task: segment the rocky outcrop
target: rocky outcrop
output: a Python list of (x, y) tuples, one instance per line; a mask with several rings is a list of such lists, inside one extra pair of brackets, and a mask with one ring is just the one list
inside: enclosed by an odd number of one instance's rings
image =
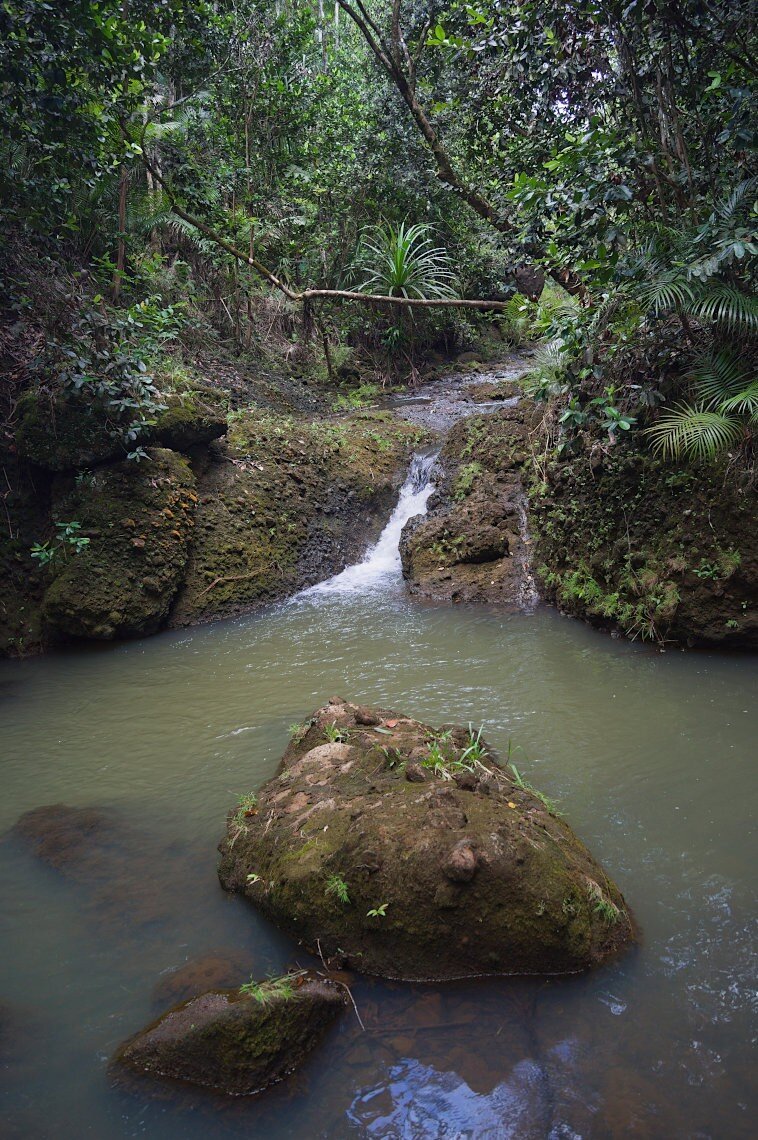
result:
[(135, 1073), (184, 1081), (237, 1096), (255, 1093), (282, 1079), (299, 1066), (328, 1030), (345, 1005), (344, 991), (323, 977), (300, 974), (228, 991), (213, 991), (194, 998), (170, 1011), (123, 1045), (114, 1059), (116, 1067), (124, 1066)]
[(632, 923), (620, 892), (546, 799), (531, 789), (514, 769), (505, 769), (477, 735), (456, 726), (437, 729), (385, 709), (367, 709), (335, 698), (301, 726), (284, 754), (279, 773), (260, 790), (256, 806), (231, 811), (218, 874), (225, 889), (242, 892), (267, 916), (310, 949), (366, 973), (390, 978), (438, 980), (484, 974), (577, 972), (602, 961), (634, 937)]
[[(23, 398), (11, 475), (12, 535), (0, 539), (0, 568), (6, 572), (7, 589), (0, 603), (0, 652), (29, 653), (52, 642), (140, 637), (169, 626), (182, 626), (246, 612), (289, 595), (342, 569), (365, 550), (391, 508), (408, 454), (425, 432), (387, 412), (359, 412), (341, 419), (304, 419), (253, 406), (234, 412), (225, 441), (215, 442), (228, 425), (213, 393), (190, 391), (165, 395), (166, 409), (149, 430), (149, 438), (169, 446), (142, 446), (132, 459), (119, 459), (124, 449), (92, 406), (75, 397), (60, 401), (44, 415), (43, 399), (37, 392)], [(44, 547), (42, 560), (31, 558), (34, 543)]]
[(83, 393), (73, 391), (63, 396), (53, 397), (36, 390), (27, 391), (19, 401), (15, 434), (17, 452), (22, 459), (48, 471), (57, 472), (82, 470), (124, 458), (128, 451), (139, 446), (158, 445), (184, 452), (224, 435), (227, 429), (226, 415), (215, 392), (193, 389), (173, 393), (163, 396), (164, 406), (153, 423), (144, 427), (137, 438), (129, 442), (126, 436), (127, 412), (120, 417), (101, 400), (94, 400)]
[(41, 612), (48, 631), (58, 637), (98, 640), (139, 636), (156, 631), (164, 622), (184, 574), (194, 527), (195, 479), (186, 460), (171, 450), (152, 448), (141, 462), (126, 461), (87, 473), (53, 503), (53, 518), (79, 521), (79, 534), (89, 540), (87, 547), (75, 554), (62, 543), (55, 557), (60, 567), (45, 595)]
[(439, 458), (444, 473), (436, 494), (431, 498), (429, 515), (411, 520), (404, 529), (400, 547), (404, 572), (411, 595), (453, 602), (494, 602), (521, 610), (533, 602), (524, 492), (521, 471), (527, 459), (527, 413), (520, 407), (508, 407), (494, 414), (473, 416), (457, 424), (450, 432)]
[(181, 626), (248, 611), (332, 575), (360, 555), (379, 530), (393, 504), (408, 453), (424, 433), (387, 412), (358, 412), (344, 419), (302, 421), (256, 408), (239, 414), (231, 424), (227, 444), (204, 471), (199, 488), (196, 536), (181, 590), (171, 616), (171, 625)]
[(758, 649), (758, 525), (755, 490), (747, 474), (727, 465), (671, 463), (655, 458), (640, 439), (620, 439), (616, 444), (587, 437), (574, 456), (551, 461), (545, 468), (545, 480), (532, 486), (531, 515), (535, 541), (534, 565), (542, 595), (568, 613), (601, 627), (620, 630), (625, 636), (688, 646), (721, 646), (740, 649)]

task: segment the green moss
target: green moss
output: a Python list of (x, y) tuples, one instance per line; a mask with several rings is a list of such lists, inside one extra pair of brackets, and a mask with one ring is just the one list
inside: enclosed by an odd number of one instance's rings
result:
[(98, 470), (73, 485), (67, 493), (53, 502), (53, 517), (76, 518), (90, 543), (82, 552), (67, 558), (46, 592), (43, 604), (44, 623), (53, 634), (91, 639), (137, 636), (155, 631), (164, 620), (180, 582), (187, 559), (195, 507), (194, 478), (186, 462), (174, 452), (153, 448), (141, 463), (126, 462)]
[(215, 465), (205, 477), (199, 503), (196, 537), (185, 583), (174, 614), (177, 625), (249, 609), (285, 595), (301, 585), (312, 549), (327, 551), (324, 575), (339, 567), (339, 553), (366, 528), (365, 516), (388, 508), (395, 491), (398, 470), (419, 437), (418, 429), (386, 412), (361, 412), (339, 421), (315, 419), (309, 421), (257, 408), (230, 415), (226, 463)]
[(750, 490), (721, 470), (674, 467), (636, 448), (633, 441), (623, 440), (591, 465), (586, 452), (567, 462), (549, 461), (545, 478), (535, 479), (531, 489), (531, 517), (538, 577), (544, 596), (574, 615), (618, 627), (629, 637), (660, 641), (720, 642), (729, 635), (736, 643), (752, 636), (749, 630), (736, 631), (725, 624), (737, 608), (739, 596), (754, 590), (758, 566), (758, 536), (748, 508)]

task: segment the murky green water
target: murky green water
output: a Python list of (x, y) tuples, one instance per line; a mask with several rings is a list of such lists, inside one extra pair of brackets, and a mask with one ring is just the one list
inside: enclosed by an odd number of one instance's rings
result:
[[(10, 1029), (3, 1039), (2, 1136), (73, 1138), (343, 1137), (430, 1138), (748, 1137), (754, 1126), (750, 1105), (755, 841), (753, 832), (756, 660), (654, 651), (608, 639), (544, 609), (531, 616), (418, 606), (392, 584), (360, 596), (314, 596), (266, 615), (115, 647), (0, 665), (3, 790), (0, 829), (5, 832), (24, 810), (43, 804), (111, 805), (117, 812), (112, 854), (96, 886), (70, 882), (12, 842), (0, 848), (3, 966), (0, 996), (11, 1008)], [(484, 721), (488, 738), (502, 749), (511, 738), (531, 781), (559, 800), (566, 816), (624, 889), (644, 931), (641, 948), (592, 976), (548, 982), (510, 979), (429, 988), (360, 982), (353, 988), (367, 1031), (348, 1015), (301, 1074), (259, 1098), (229, 1102), (193, 1091), (160, 1095), (112, 1087), (105, 1065), (116, 1044), (158, 1013), (150, 992), (167, 973), (202, 953), (241, 948), (256, 976), (309, 960), (237, 898), (225, 896), (215, 878), (216, 851), (230, 801), (272, 775), (290, 725), (335, 693), (396, 707), (427, 720)]]

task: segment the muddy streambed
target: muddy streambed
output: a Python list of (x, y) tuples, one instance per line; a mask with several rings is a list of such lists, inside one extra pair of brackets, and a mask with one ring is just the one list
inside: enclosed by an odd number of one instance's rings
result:
[[(756, 967), (751, 948), (754, 905), (755, 698), (758, 664), (747, 657), (659, 652), (605, 637), (546, 608), (520, 614), (413, 603), (402, 588), (396, 549), (399, 516), (369, 561), (328, 585), (261, 615), (122, 645), (0, 664), (1, 830), (5, 833), (23, 811), (48, 803), (107, 806), (113, 813), (98, 865), (68, 879), (13, 842), (0, 846), (2, 932), (0, 1134), (27, 1138), (152, 1137), (161, 1140), (225, 1137), (515, 1138), (748, 1137), (751, 1133), (751, 1006)], [(243, 980), (311, 960), (216, 882), (216, 848), (230, 803), (271, 776), (292, 725), (333, 694), (401, 709), (432, 723), (473, 720), (504, 753), (510, 741), (523, 774), (550, 795), (625, 892), (644, 931), (641, 947), (593, 975), (558, 980), (502, 979), (432, 987), (356, 980), (352, 988), (366, 1031), (348, 1014), (303, 1071), (261, 1097), (229, 1101), (184, 1089), (114, 1089), (105, 1070), (114, 1046), (161, 1011), (153, 991), (194, 958), (232, 954)], [(403, 512), (423, 509), (432, 464), (422, 457), (404, 491)]]

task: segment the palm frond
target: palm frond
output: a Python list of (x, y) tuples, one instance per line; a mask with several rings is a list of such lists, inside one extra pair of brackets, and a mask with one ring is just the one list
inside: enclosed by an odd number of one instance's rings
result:
[(708, 409), (719, 408), (728, 400), (743, 390), (748, 379), (747, 373), (741, 361), (728, 350), (708, 353), (698, 358), (689, 374), (698, 395), (698, 402)]
[(646, 429), (645, 434), (651, 439), (653, 451), (667, 459), (685, 458), (692, 459), (712, 459), (720, 452), (735, 444), (739, 438), (742, 429), (740, 421), (735, 417), (697, 406), (682, 403), (663, 413), (658, 423)]
[(750, 330), (758, 330), (758, 299), (729, 285), (713, 282), (697, 296), (693, 296), (691, 303), (687, 307), (689, 312), (702, 321), (723, 325), (730, 329), (741, 327)]

